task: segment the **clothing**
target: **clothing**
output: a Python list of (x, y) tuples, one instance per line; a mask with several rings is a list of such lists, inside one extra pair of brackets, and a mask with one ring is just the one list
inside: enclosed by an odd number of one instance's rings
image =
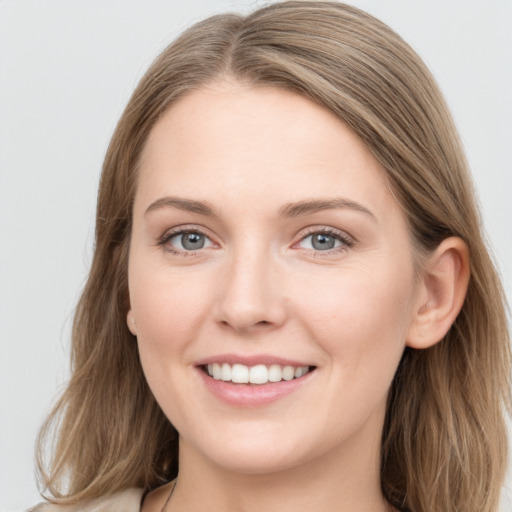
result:
[(43, 503), (26, 512), (140, 512), (142, 498), (143, 496), (143, 489), (137, 488), (131, 488), (105, 497), (101, 497), (87, 502), (74, 505), (63, 505)]

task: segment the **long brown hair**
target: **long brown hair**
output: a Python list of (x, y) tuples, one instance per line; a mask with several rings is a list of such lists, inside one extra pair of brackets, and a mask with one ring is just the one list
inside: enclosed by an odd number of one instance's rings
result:
[[(417, 512), (447, 511), (484, 512), (496, 511), (507, 460), (507, 435), (503, 413), (510, 408), (510, 354), (504, 293), (486, 247), (467, 164), (450, 115), (434, 79), (414, 51), (386, 25), (360, 10), (337, 2), (293, 1), (269, 5), (245, 17), (236, 15), (216, 15), (189, 28), (154, 61), (134, 92), (118, 124), (106, 154), (98, 197), (95, 252), (89, 278), (77, 307), (72, 334), (72, 376), (68, 386), (43, 427), (39, 444), (39, 467), (44, 488), (67, 504), (134, 486), (151, 489), (173, 478), (178, 470), (176, 433), (152, 397), (142, 372), (135, 340), (125, 324), (128, 309), (127, 262), (138, 161), (151, 128), (168, 107), (179, 98), (223, 75), (246, 83), (284, 88), (305, 96), (334, 113), (358, 135), (388, 173), (389, 182), (408, 220), (412, 238), (420, 251), (432, 251), (446, 236), (460, 236), (470, 249), (471, 277), (464, 307), (444, 340), (428, 350), (405, 350), (390, 392), (382, 445), (381, 479), (384, 496), (395, 508)], [(55, 439), (48, 465), (42, 463), (45, 439)]]

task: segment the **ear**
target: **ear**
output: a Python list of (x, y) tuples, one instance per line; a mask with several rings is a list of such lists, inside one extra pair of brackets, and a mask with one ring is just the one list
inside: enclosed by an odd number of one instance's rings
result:
[(130, 331), (134, 336), (137, 336), (137, 333), (135, 319), (132, 310), (130, 309), (127, 314), (127, 324)]
[(422, 349), (430, 347), (442, 340), (454, 322), (462, 307), (466, 295), (470, 273), (468, 249), (464, 241), (457, 237), (451, 237), (444, 240), (438, 247), (427, 259), (421, 279), (419, 292), (407, 338), (407, 346), (418, 349)]

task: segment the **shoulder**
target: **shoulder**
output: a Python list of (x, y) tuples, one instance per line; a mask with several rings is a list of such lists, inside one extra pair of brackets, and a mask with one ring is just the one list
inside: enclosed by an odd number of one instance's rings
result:
[(131, 488), (111, 495), (99, 498), (82, 503), (70, 505), (63, 505), (47, 503), (42, 503), (26, 512), (119, 512), (139, 512), (143, 493), (143, 490), (138, 488)]

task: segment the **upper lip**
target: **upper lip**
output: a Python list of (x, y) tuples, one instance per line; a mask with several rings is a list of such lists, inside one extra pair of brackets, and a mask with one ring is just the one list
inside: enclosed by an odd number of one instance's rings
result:
[(206, 357), (195, 362), (195, 366), (204, 366), (209, 364), (218, 363), (220, 364), (227, 363), (231, 365), (236, 364), (241, 364), (247, 366), (255, 366), (259, 364), (269, 365), (276, 364), (282, 366), (292, 366), (296, 367), (307, 366), (313, 366), (307, 362), (290, 359), (267, 354), (249, 355), (224, 354)]

